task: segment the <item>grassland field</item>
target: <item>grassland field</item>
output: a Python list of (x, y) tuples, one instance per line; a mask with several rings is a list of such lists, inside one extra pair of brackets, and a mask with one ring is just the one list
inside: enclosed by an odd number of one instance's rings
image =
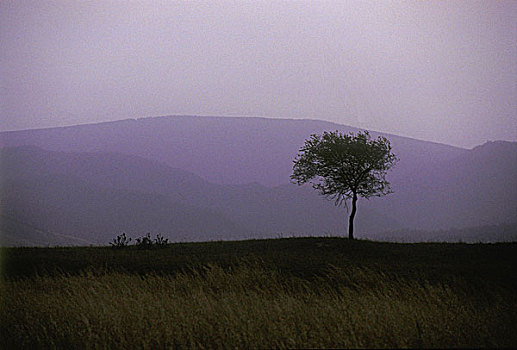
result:
[(479, 244), (439, 243), (399, 244), (326, 237), (169, 244), (165, 248), (141, 250), (134, 246), (122, 249), (106, 247), (32, 248), (0, 248), (0, 349), (23, 348), (125, 349), (132, 348), (301, 348), (517, 347), (517, 243)]

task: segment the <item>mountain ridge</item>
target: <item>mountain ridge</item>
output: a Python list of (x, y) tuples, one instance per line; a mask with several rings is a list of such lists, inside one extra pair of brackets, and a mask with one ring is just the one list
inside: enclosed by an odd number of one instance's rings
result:
[[(3, 147), (11, 147), (23, 145), (35, 145), (44, 149), (56, 151), (97, 152), (130, 154), (163, 162), (172, 167), (189, 171), (213, 183), (224, 184), (242, 184), (256, 182), (271, 187), (288, 183), (292, 167), (292, 161), (305, 141), (311, 134), (329, 130), (338, 130), (344, 132), (356, 132), (361, 129), (324, 121), (263, 118), (166, 116), (144, 118), (48, 129), (39, 129), (4, 133), (0, 133), (0, 142)], [(388, 135), (401, 160), (393, 173), (406, 172), (413, 168), (420, 168), (423, 161), (436, 163), (468, 151), (457, 147), (434, 143), (393, 135)], [(372, 136), (387, 135), (372, 132)]]
[[(321, 119), (307, 118), (276, 118), (264, 116), (256, 116), (208, 115), (190, 115), (174, 114), (172, 115), (152, 116), (111, 120), (99, 122), (90, 122), (78, 124), (61, 126), (53, 126), (37, 128), (31, 128), (11, 130), (6, 130), (0, 131), (0, 135), (3, 134), (33, 131), (37, 131), (63, 129), (80, 127), (104, 124), (111, 124), (123, 122), (142, 121), (164, 118), (190, 118), (237, 119), (254, 119), (290, 121), (303, 121), (319, 123), (325, 123), (339, 127), (345, 127), (360, 130), (367, 130), (373, 133), (399, 137), (428, 143), (438, 145), (451, 147), (453, 148), (467, 150), (472, 149), (481, 145), (477, 145), (471, 148), (467, 148), (446, 143), (428, 140), (419, 139), (415, 137), (399, 135), (394, 133), (370, 129)], [(497, 141), (486, 141), (487, 142), (517, 142), (515, 141), (495, 140)]]

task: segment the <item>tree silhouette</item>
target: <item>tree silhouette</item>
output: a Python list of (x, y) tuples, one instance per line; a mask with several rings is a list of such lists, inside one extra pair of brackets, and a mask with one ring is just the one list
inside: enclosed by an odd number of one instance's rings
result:
[(386, 173), (399, 160), (392, 152), (391, 144), (387, 138), (381, 137), (372, 140), (368, 131), (360, 132), (355, 135), (353, 133), (345, 134), (336, 131), (334, 132), (325, 132), (321, 135), (311, 135), (299, 152), (294, 161), (293, 170), (291, 177), (292, 182), (301, 185), (305, 183), (311, 183), (314, 189), (318, 190), (320, 194), (335, 200), (336, 205), (347, 204), (347, 199), (352, 199), (352, 208), (350, 216), (348, 233), (350, 239), (354, 239), (353, 232), (354, 228), (353, 223), (357, 208), (358, 197), (369, 198), (375, 196), (380, 196), (392, 193), (389, 183), (386, 179)]

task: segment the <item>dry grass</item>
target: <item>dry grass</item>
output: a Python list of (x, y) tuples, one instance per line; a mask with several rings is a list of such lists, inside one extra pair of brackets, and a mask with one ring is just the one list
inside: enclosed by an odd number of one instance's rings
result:
[(2, 297), (0, 313), (0, 347), (5, 348), (170, 348), (308, 348), (365, 347), (369, 348), (440, 347), (511, 347), (517, 345), (517, 296), (510, 291), (498, 287), (489, 291), (472, 288), (465, 280), (443, 284), (388, 276), (377, 270), (356, 267), (344, 268), (331, 267), (317, 279), (308, 280), (267, 269), (258, 262), (224, 268), (214, 264), (177, 274), (162, 275), (150, 274), (141, 275), (93, 270), (75, 275), (36, 276), (2, 281), (0, 290)]

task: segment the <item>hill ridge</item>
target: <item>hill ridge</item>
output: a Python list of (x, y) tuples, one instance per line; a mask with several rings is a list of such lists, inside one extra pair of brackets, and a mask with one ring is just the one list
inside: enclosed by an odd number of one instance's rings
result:
[(254, 116), (210, 115), (192, 115), (174, 114), (172, 115), (149, 116), (133, 118), (128, 118), (98, 122), (90, 122), (78, 124), (61, 126), (55, 126), (38, 128), (11, 130), (0, 131), (0, 135), (4, 134), (31, 131), (37, 131), (61, 129), (66, 129), (78, 127), (83, 127), (106, 124), (113, 124), (127, 122), (134, 122), (156, 120), (170, 118), (188, 118), (211, 119), (235, 119), (233, 120), (249, 119), (273, 121), (311, 122), (328, 124), (340, 128), (344, 127), (352, 129), (363, 130), (367, 130), (374, 133), (394, 137), (392, 136), (439, 145), (446, 146), (457, 149), (469, 149), (441, 142), (419, 139), (414, 137), (398, 135), (398, 134), (350, 125), (321, 119), (307, 118), (279, 118), (264, 116)]

